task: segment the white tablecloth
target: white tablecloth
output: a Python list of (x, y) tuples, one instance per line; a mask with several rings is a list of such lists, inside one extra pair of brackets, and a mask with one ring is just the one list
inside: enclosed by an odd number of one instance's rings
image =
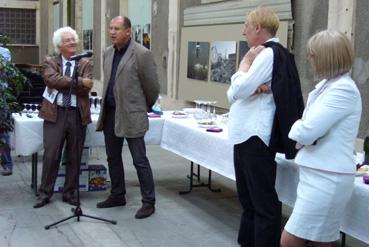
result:
[[(32, 118), (27, 117), (25, 113), (20, 116), (17, 112), (16, 114), (13, 114), (14, 122), (14, 131), (11, 137), (11, 141), (14, 151), (16, 155), (30, 155), (36, 152), (43, 150), (43, 119), (38, 118), (35, 114)], [(154, 144), (159, 145), (161, 140), (163, 124), (164, 124), (164, 118), (149, 118), (149, 130), (145, 136), (145, 142), (148, 144)], [(86, 134), (85, 146), (92, 147), (104, 146), (104, 137), (102, 132), (96, 132), (96, 126), (98, 115), (92, 114), (92, 123), (88, 125), (87, 129)]]
[[(161, 147), (179, 155), (198, 164), (231, 179), (235, 180), (233, 161), (233, 146), (227, 143), (227, 131), (224, 127), (224, 132), (218, 133), (206, 132), (206, 130), (198, 127), (194, 119), (190, 118), (186, 119), (175, 119), (167, 117), (164, 124), (161, 143)], [(349, 203), (345, 212), (344, 219), (341, 229), (344, 232), (369, 244), (369, 213), (368, 209), (369, 203), (369, 185), (363, 184), (362, 177), (357, 177), (355, 181), (355, 186), (352, 198)], [(280, 200), (288, 206), (293, 207), (296, 197), (296, 191), (298, 180), (298, 167), (290, 160), (286, 160), (282, 154), (277, 154), (276, 160), (278, 164), (277, 169), (276, 189)]]
[(168, 117), (166, 117), (162, 136), (161, 147), (211, 170), (235, 181), (232, 152), (233, 154), (233, 146), (227, 143), (227, 130), (219, 133), (207, 132), (205, 128), (201, 128), (197, 126), (195, 119), (191, 118), (179, 119)]

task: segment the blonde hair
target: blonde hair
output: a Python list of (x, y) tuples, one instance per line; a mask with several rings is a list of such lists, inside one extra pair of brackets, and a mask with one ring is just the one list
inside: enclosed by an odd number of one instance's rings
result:
[(77, 32), (72, 28), (68, 26), (64, 27), (62, 27), (56, 30), (53, 35), (53, 43), (55, 51), (58, 54), (60, 54), (60, 49), (59, 49), (61, 45), (62, 41), (62, 35), (65, 33), (71, 33), (74, 37), (74, 38), (77, 43), (79, 42), (79, 38)]
[(279, 26), (279, 19), (277, 15), (270, 9), (266, 7), (262, 6), (260, 6), (253, 10), (247, 15), (246, 20), (250, 23), (254, 25), (258, 25), (258, 24), (263, 28), (267, 30), (272, 36), (275, 36), (278, 30)]
[(354, 60), (354, 53), (352, 45), (350, 41), (346, 35), (340, 32), (336, 31), (328, 30), (324, 30), (313, 35), (309, 40), (307, 44), (307, 51), (309, 59), (313, 67), (314, 72), (314, 76), (316, 80), (327, 79), (333, 78), (350, 71)]

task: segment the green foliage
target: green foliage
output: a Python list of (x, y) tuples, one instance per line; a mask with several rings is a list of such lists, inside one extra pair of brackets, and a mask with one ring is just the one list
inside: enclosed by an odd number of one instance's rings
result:
[[(28, 83), (28, 79), (24, 76), (14, 64), (5, 60), (4, 58), (0, 56), (0, 132), (8, 132), (13, 130), (13, 122), (11, 116), (12, 113), (21, 111), (21, 106), (18, 104), (17, 99), (25, 84)], [(2, 43), (4, 39), (9, 40), (6, 36), (0, 36), (0, 42)], [(0, 147), (2, 147), (4, 143), (0, 138)]]

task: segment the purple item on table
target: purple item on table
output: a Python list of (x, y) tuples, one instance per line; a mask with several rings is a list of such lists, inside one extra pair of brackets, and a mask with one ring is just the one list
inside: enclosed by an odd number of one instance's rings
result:
[(222, 132), (223, 131), (222, 128), (216, 127), (212, 127), (214, 128), (209, 128), (205, 130), (208, 132)]
[(151, 118), (160, 118), (161, 116), (161, 115), (154, 113), (150, 112), (152, 113), (148, 113), (148, 117)]
[(363, 176), (363, 180), (365, 184), (369, 184), (369, 176)]

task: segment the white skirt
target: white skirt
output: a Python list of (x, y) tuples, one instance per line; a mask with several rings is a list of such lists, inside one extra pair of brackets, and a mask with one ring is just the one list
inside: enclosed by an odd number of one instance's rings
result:
[(301, 166), (300, 167), (299, 183), (297, 189), (297, 198), (291, 215), (285, 227), (287, 232), (300, 238), (318, 242), (331, 242), (339, 239), (339, 231), (341, 222), (343, 218), (345, 208), (347, 203), (351, 196), (354, 185), (354, 174), (342, 174), (313, 169)]

